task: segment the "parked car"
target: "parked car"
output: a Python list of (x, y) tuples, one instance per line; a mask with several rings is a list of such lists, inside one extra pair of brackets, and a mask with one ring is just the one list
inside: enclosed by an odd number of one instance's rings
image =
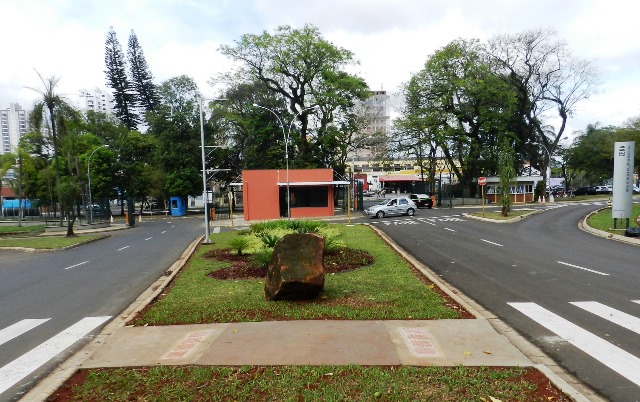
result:
[(364, 211), (364, 214), (368, 217), (373, 217), (382, 218), (386, 216), (399, 215), (404, 215), (413, 216), (417, 207), (415, 203), (410, 198), (404, 197), (398, 197), (400, 198), (387, 199), (378, 204), (371, 207)]
[(425, 194), (410, 194), (409, 197), (415, 203), (418, 208), (426, 208), (431, 209), (433, 205), (433, 201), (432, 199), (429, 195)]
[(584, 186), (586, 187), (581, 187), (574, 190), (573, 193), (575, 196), (584, 195), (596, 195), (597, 193), (596, 187), (592, 186)]
[(366, 190), (364, 191), (363, 192), (363, 196), (367, 197), (371, 197), (376, 195), (377, 194), (376, 191), (372, 190)]
[(633, 189), (632, 192), (635, 193), (640, 193), (640, 187), (636, 185), (633, 185)]

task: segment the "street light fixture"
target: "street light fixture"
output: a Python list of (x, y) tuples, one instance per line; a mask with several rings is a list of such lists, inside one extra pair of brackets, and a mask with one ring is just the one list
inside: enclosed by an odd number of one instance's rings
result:
[(296, 117), (306, 111), (318, 107), (318, 105), (311, 106), (303, 109), (299, 112), (295, 114), (291, 121), (289, 125), (288, 131), (288, 135), (286, 134), (283, 122), (280, 116), (271, 109), (254, 103), (253, 106), (266, 110), (272, 113), (277, 119), (281, 126), (285, 143), (285, 150), (286, 172), (287, 194), (287, 217), (289, 221), (291, 219), (290, 200), (290, 192), (289, 169), (289, 164), (288, 145), (290, 138), (292, 125)]
[[(206, 183), (207, 183), (206, 168), (205, 143), (204, 134), (203, 111), (202, 102), (203, 104), (203, 98), (200, 96), (199, 101), (200, 132), (201, 134), (201, 147), (202, 169), (203, 193), (204, 208), (205, 222), (205, 238), (203, 242), (205, 244), (210, 244), (211, 242), (209, 238), (209, 214), (207, 210), (207, 204), (208, 199)], [(226, 100), (226, 98), (212, 98), (211, 101), (222, 101)]]
[(105, 144), (95, 148), (90, 155), (87, 162), (87, 167), (88, 189), (88, 193), (89, 215), (89, 224), (93, 223), (93, 208), (91, 192), (91, 183), (90, 166), (90, 162), (91, 158), (95, 152), (101, 148), (109, 148), (109, 145)]

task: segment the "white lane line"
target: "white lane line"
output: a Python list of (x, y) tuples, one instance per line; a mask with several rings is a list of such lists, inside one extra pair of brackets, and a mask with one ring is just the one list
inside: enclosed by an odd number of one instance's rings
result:
[(453, 232), (456, 232), (454, 229), (446, 228), (443, 229)]
[(632, 302), (639, 304), (640, 304), (640, 300), (632, 300)]
[(111, 318), (110, 316), (104, 316), (100, 317), (86, 317), (70, 327), (29, 351), (0, 369), (0, 395), (19, 381), (85, 336), (91, 331)]
[(221, 229), (220, 227), (214, 227), (212, 233), (220, 233)]
[(149, 237), (144, 240), (147, 241), (153, 238), (154, 237)]
[(593, 334), (534, 303), (507, 303), (511, 306), (565, 340), (637, 385), (640, 385), (640, 358), (633, 355)]
[(130, 247), (131, 246), (125, 246), (121, 248), (116, 251), (121, 251)]
[(49, 318), (45, 319), (25, 319), (1, 330), (0, 331), (0, 345), (1, 345), (11, 340), (36, 327), (49, 320)]
[(633, 316), (597, 302), (590, 301), (592, 302), (572, 302), (570, 303), (593, 314), (598, 316), (618, 325), (635, 332), (636, 333), (640, 334), (640, 319)]
[(166, 233), (166, 229), (165, 231), (162, 231), (161, 234), (162, 234)]
[(609, 276), (609, 274), (594, 270), (583, 267), (576, 265), (571, 264), (560, 261), (557, 261), (557, 263), (571, 267), (583, 270), (601, 275), (605, 276)]
[(66, 270), (70, 269), (83, 265), (87, 263), (89, 263), (89, 261), (85, 261), (81, 263), (80, 263), (64, 268)]
[(503, 247), (503, 245), (498, 243), (493, 242), (488, 240), (482, 239), (480, 239), (481, 241), (494, 245), (501, 247)]

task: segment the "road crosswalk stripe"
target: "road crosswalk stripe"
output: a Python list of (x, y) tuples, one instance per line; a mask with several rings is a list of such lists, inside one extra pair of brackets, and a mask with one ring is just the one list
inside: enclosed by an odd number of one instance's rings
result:
[(0, 345), (1, 345), (40, 325), (45, 322), (49, 320), (49, 318), (45, 319), (25, 319), (6, 328), (0, 330)]
[(91, 331), (111, 318), (110, 316), (101, 316), (99, 317), (86, 317), (75, 324), (54, 336), (48, 340), (29, 351), (0, 369), (0, 395), (12, 386), (32, 372), (88, 334)]
[(549, 330), (626, 378), (635, 384), (640, 386), (640, 358), (633, 355), (572, 323), (534, 303), (507, 303), (511, 306)]
[(640, 300), (633, 300), (632, 302), (640, 304)]
[(572, 302), (570, 303), (589, 312), (616, 324), (630, 330), (640, 334), (640, 319), (628, 314), (612, 308), (598, 302), (591, 301), (589, 302)]

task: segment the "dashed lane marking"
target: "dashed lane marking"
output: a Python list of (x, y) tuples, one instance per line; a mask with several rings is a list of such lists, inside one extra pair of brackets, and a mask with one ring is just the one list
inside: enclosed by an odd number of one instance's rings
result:
[(601, 275), (605, 276), (609, 276), (609, 274), (587, 268), (572, 264), (560, 261), (557, 261), (557, 263), (567, 266), (583, 270)]
[(503, 247), (503, 245), (498, 243), (493, 242), (485, 239), (479, 239), (482, 241), (499, 247)]
[(89, 263), (89, 261), (85, 261), (80, 263), (64, 268), (66, 270), (74, 268), (85, 264)]
[(131, 246), (125, 246), (123, 247), (118, 249), (117, 251), (121, 251), (126, 249), (130, 247)]

